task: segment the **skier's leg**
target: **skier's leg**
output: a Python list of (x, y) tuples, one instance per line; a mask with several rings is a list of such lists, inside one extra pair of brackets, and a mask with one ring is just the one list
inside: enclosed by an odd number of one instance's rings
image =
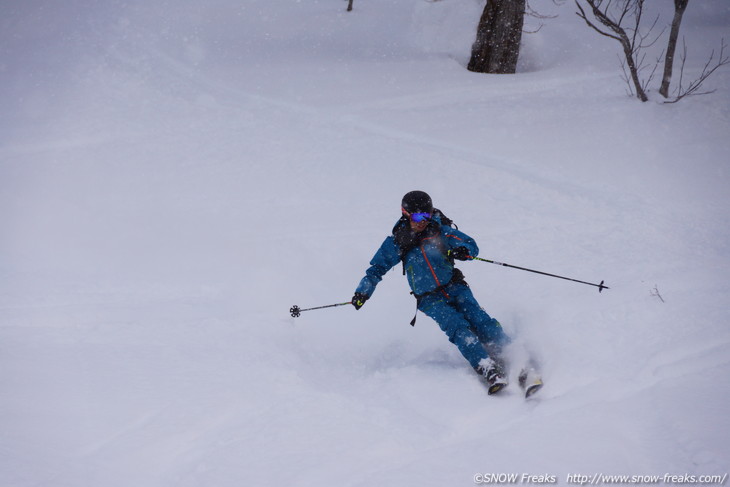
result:
[(508, 344), (510, 340), (497, 320), (489, 316), (479, 305), (466, 284), (457, 284), (447, 289), (452, 298), (451, 302), (457, 310), (469, 323), (470, 328), (479, 339), (489, 359), (482, 363), (489, 364), (488, 368), (482, 369), (489, 385), (489, 395), (500, 391), (508, 384), (507, 375), (508, 366), (502, 353), (502, 347)]
[(456, 345), (466, 360), (477, 370), (482, 360), (489, 357), (480, 343), (479, 339), (470, 328), (470, 324), (459, 311), (447, 303), (445, 297), (441, 295), (430, 295), (423, 298), (420, 303), (419, 309), (437, 322), (442, 330), (448, 337), (450, 341)]
[(493, 318), (485, 311), (481, 307), (474, 297), (469, 287), (463, 284), (459, 284), (449, 288), (449, 293), (453, 296), (455, 305), (469, 323), (471, 328), (482, 344), (498, 352), (504, 346), (510, 343), (510, 338), (505, 334), (499, 321)]

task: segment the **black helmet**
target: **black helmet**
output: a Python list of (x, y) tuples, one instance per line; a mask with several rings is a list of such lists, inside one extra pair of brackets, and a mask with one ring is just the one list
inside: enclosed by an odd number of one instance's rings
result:
[(433, 209), (432, 201), (429, 195), (425, 192), (416, 190), (408, 193), (403, 197), (401, 205), (404, 211), (410, 214), (423, 212), (424, 213), (432, 213)]

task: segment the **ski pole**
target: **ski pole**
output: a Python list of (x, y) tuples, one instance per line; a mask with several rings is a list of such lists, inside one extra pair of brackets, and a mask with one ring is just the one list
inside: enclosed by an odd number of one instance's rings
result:
[(507, 267), (526, 271), (548, 276), (567, 280), (597, 287), (599, 288), (599, 294), (604, 289), (610, 289), (609, 287), (604, 285), (603, 279), (599, 284), (591, 283), (579, 280), (557, 275), (535, 270), (494, 261), (477, 257), (473, 257), (472, 259)]
[(339, 303), (311, 308), (303, 309), (296, 305), (290, 308), (290, 312), (292, 317), (299, 317), (301, 312), (305, 311), (321, 309), (342, 306), (352, 304), (349, 300), (348, 302)]

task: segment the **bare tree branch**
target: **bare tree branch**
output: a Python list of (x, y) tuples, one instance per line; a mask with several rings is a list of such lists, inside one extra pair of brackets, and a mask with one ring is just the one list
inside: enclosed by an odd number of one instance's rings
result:
[(684, 72), (687, 55), (687, 51), (686, 44), (683, 38), (683, 51), (681, 57), (681, 64), (679, 85), (677, 91), (677, 96), (672, 100), (663, 103), (675, 103), (684, 98), (690, 96), (704, 95), (714, 93), (716, 90), (700, 92), (698, 91), (706, 79), (714, 73), (719, 68), (730, 63), (730, 57), (725, 52), (726, 44), (724, 38), (721, 41), (721, 45), (717, 61), (713, 64), (715, 56), (715, 50), (712, 51), (709, 58), (704, 67), (699, 77), (691, 82), (685, 89), (683, 85)]
[(580, 11), (576, 14), (580, 17), (592, 28), (600, 34), (614, 39), (620, 42), (621, 41), (620, 37), (604, 32), (593, 24), (587, 17), (582, 7), (578, 2), (578, 0), (576, 0), (576, 4), (579, 10)]
[[(587, 24), (602, 35), (615, 39), (621, 44), (636, 95), (643, 102), (649, 101), (638, 75), (641, 64), (637, 65), (636, 56), (643, 47), (642, 42), (650, 35), (643, 36), (639, 35), (639, 24), (643, 8), (644, 0), (625, 0), (617, 6), (618, 20), (612, 19), (609, 13), (611, 9), (611, 0), (604, 4), (604, 0), (583, 0), (590, 7), (594, 18), (600, 23), (609, 29), (613, 34), (604, 31), (597, 27), (587, 16), (579, 1), (575, 0), (579, 10), (576, 14), (585, 20)], [(633, 9), (634, 21), (633, 34), (631, 38), (622, 23)]]

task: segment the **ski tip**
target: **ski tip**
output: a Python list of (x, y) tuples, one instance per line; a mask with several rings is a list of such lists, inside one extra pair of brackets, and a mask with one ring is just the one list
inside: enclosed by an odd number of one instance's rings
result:
[(539, 380), (539, 381), (532, 384), (525, 389), (525, 398), (528, 399), (532, 397), (535, 394), (542, 388), (544, 384), (543, 384), (542, 380)]
[(502, 390), (507, 386), (507, 383), (499, 382), (498, 383), (492, 384), (488, 389), (488, 395), (492, 395), (496, 394)]

